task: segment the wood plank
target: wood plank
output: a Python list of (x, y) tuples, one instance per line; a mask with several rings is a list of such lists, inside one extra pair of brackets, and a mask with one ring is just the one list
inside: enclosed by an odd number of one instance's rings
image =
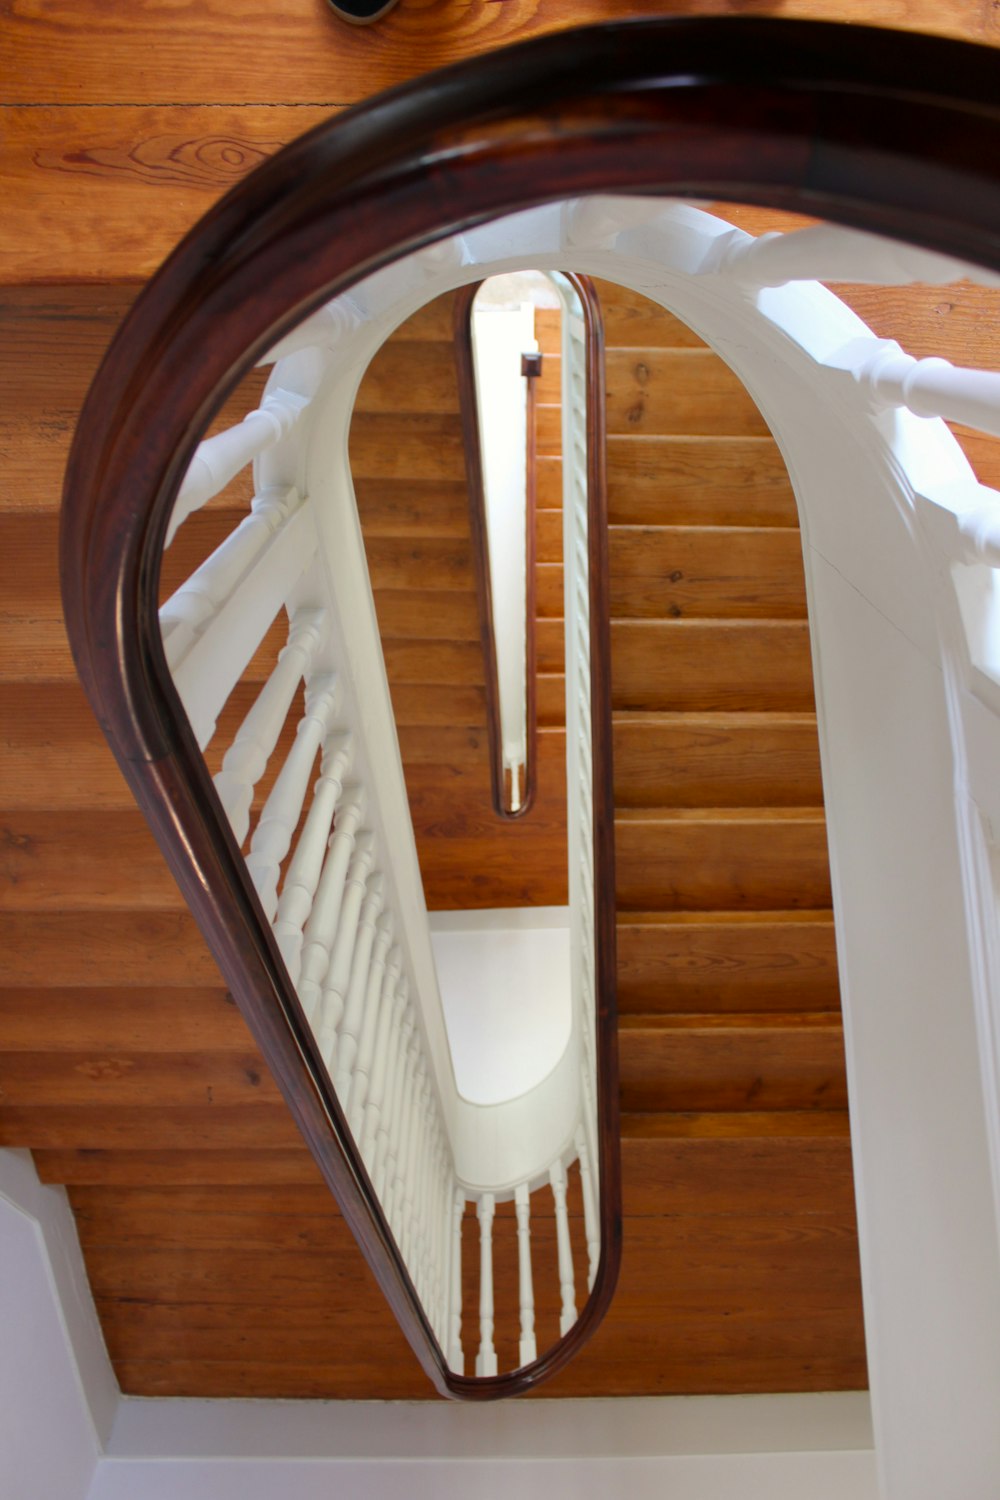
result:
[(609, 436), (607, 451), (608, 508), (611, 525), (671, 524), (676, 525), (797, 526), (797, 510), (786, 469), (776, 444), (768, 437), (729, 438), (680, 436)]
[(476, 686), (455, 687), (423, 684), (396, 684), (392, 690), (392, 701), (397, 727), (409, 729), (413, 727), (472, 728), (485, 728), (487, 720), (484, 688)]
[(131, 1187), (256, 1184), (317, 1185), (328, 1191), (304, 1141), (298, 1149), (258, 1150), (251, 1155), (241, 1150), (131, 1150), (43, 1149), (34, 1151), (35, 1167), (42, 1182), (73, 1185), (109, 1185)]
[(726, 1110), (718, 1113), (673, 1113), (663, 1112), (627, 1113), (622, 1116), (622, 1139), (661, 1140), (716, 1140), (780, 1138), (784, 1141), (849, 1138), (849, 1121), (846, 1111), (785, 1111), (759, 1112)]
[[(51, 86), (41, 94), (41, 107), (10, 107), (4, 110), (4, 129), (0, 144), (0, 172), (16, 211), (6, 217), (0, 247), (0, 281), (5, 283), (57, 281), (132, 281), (148, 279), (185, 232), (220, 196), (284, 144), (330, 116), (331, 108), (321, 105), (220, 108), (212, 105), (50, 104)], [(156, 78), (158, 70), (145, 63), (128, 74)], [(121, 72), (105, 99), (119, 98)]]
[(647, 711), (814, 711), (812, 670), (807, 623), (792, 621), (731, 620), (720, 622), (693, 620), (657, 621), (617, 621), (612, 622), (612, 689), (614, 710)]
[(471, 545), (467, 534), (463, 537), (431, 538), (374, 536), (366, 539), (366, 552), (373, 591), (377, 593), (386, 590), (445, 591), (469, 594), (474, 591)]
[(609, 535), (610, 597), (612, 614), (619, 618), (677, 618), (686, 617), (796, 619), (806, 618), (806, 598), (799, 532), (789, 528), (612, 526)]
[(777, 1135), (722, 1139), (718, 1138), (625, 1137), (622, 1142), (623, 1203), (626, 1219), (667, 1214), (731, 1215), (744, 1204), (763, 1214), (841, 1213), (846, 1223), (854, 1220), (854, 1193), (850, 1145), (846, 1131), (839, 1137), (784, 1139)]
[(192, 985), (172, 988), (148, 984), (138, 988), (12, 988), (0, 990), (0, 1054), (37, 1051), (43, 1038), (46, 1054), (103, 1052), (117, 1054), (228, 1052), (245, 1054), (255, 1047), (240, 1012), (225, 988)]
[(26, 812), (4, 814), (0, 822), (0, 905), (9, 912), (117, 911), (176, 911), (184, 906), (181, 895), (141, 814), (136, 810), (68, 813)]
[(82, 687), (75, 680), (56, 683), (0, 682), (0, 785), (6, 809), (33, 808), (65, 809), (83, 807), (128, 808), (135, 802), (85, 698)]
[(352, 419), (349, 440), (349, 451), (352, 474), (357, 478), (388, 480), (441, 480), (452, 484), (465, 482), (465, 465), (460, 420), (458, 413), (356, 412)]
[(791, 911), (779, 912), (653, 913), (621, 915), (617, 928), (618, 1002), (623, 1013), (706, 1011), (837, 1009), (839, 996), (833, 916), (830, 911)]
[(427, 591), (400, 588), (396, 589), (380, 589), (374, 595), (377, 617), (381, 634), (385, 640), (419, 640), (425, 642), (480, 642), (479, 616), (476, 595), (470, 591), (453, 590)]
[(0, 1051), (0, 1100), (4, 1108), (33, 1109), (91, 1106), (98, 1110), (135, 1107), (197, 1107), (205, 1103), (223, 1108), (274, 1108), (283, 1098), (256, 1049), (218, 1052), (202, 1050), (141, 1053), (120, 1052), (106, 1044), (82, 1052)]
[(604, 279), (594, 278), (604, 324), (605, 344), (608, 349), (628, 348), (655, 349), (705, 348), (704, 341), (681, 320), (649, 298)]
[(815, 714), (747, 713), (617, 714), (614, 721), (615, 800), (619, 807), (706, 807), (821, 806), (822, 790)]
[(364, 536), (425, 536), (461, 537), (469, 535), (468, 493), (464, 482), (410, 478), (405, 480), (372, 478), (354, 474), (354, 489)]
[(29, 1148), (154, 1150), (169, 1147), (185, 1151), (203, 1148), (254, 1151), (293, 1148), (301, 1139), (284, 1103), (262, 1103), (256, 1106), (205, 1103), (200, 1105), (143, 1107), (138, 1105), (99, 1108), (91, 1104), (35, 1107), (5, 1106), (0, 1112), (0, 1145)]
[(606, 356), (607, 417), (608, 435), (704, 435), (769, 437), (768, 426), (740, 379), (718, 355), (708, 349), (652, 350), (645, 347), (632, 349), (608, 348)]
[(400, 640), (383, 638), (383, 655), (391, 690), (398, 684), (435, 684), (452, 687), (482, 686), (485, 677), (482, 647), (478, 640), (460, 641), (441, 639)]
[(92, 987), (218, 985), (221, 977), (188, 910), (142, 910), (130, 912), (127, 922), (119, 910), (67, 910), (65, 904), (49, 911), (0, 911), (0, 949), (3, 953), (6, 983), (23, 987)]
[(824, 815), (819, 809), (786, 809), (620, 810), (616, 816), (616, 883), (619, 908), (635, 910), (750, 910), (829, 909), (832, 901)]
[[(400, 343), (390, 338), (378, 350), (366, 369), (359, 387), (354, 409), (356, 415), (363, 413), (412, 414), (421, 413), (444, 414), (457, 412), (459, 404), (454, 342), (450, 339), (442, 342), (410, 340)], [(419, 380), (414, 379), (414, 369), (419, 369)]]
[(743, 1015), (736, 1018), (687, 1016), (679, 1018), (638, 1018), (620, 1031), (619, 1046), (623, 1109), (630, 1112), (776, 1110), (847, 1109), (847, 1089), (840, 1013), (793, 1016), (786, 1013), (777, 1016)]

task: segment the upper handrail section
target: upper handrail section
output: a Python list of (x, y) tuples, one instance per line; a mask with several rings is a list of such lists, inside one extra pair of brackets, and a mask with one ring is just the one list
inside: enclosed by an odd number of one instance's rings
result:
[[(1000, 266), (1000, 122), (996, 53), (964, 43), (822, 23), (727, 18), (616, 23), (533, 41), (417, 81), (330, 121), (275, 155), (215, 206), (181, 244), (136, 302), (102, 365), (83, 410), (67, 473), (61, 552), (65, 611), (74, 657), (95, 711), (231, 986), (250, 1004), (255, 1033), (400, 1322), (440, 1390), (483, 1398), (526, 1389), (570, 1359), (606, 1308), (614, 1284), (620, 1228), (613, 1216), (602, 1237), (602, 1259), (587, 1312), (545, 1359), (511, 1377), (463, 1382), (450, 1378), (384, 1224), (368, 1203), (366, 1179), (340, 1111), (317, 1087), (309, 1038), (234, 839), (230, 835), (167, 667), (157, 614), (160, 557), (178, 493), (200, 438), (236, 381), (304, 319), (403, 256), (531, 206), (598, 193), (732, 198), (814, 214), (995, 269)], [(614, 1171), (608, 1137), (617, 1113), (612, 1073), (598, 1077), (602, 1178)], [(612, 828), (596, 819), (597, 871), (613, 869)], [(601, 1045), (613, 1047), (613, 1018), (605, 1007), (598, 1018)], [(610, 759), (595, 765), (595, 782), (610, 799)], [(613, 972), (602, 974), (597, 993), (611, 992)], [(590, 216), (586, 228), (591, 244), (603, 230)], [(609, 244), (620, 230), (612, 217), (605, 227)]]

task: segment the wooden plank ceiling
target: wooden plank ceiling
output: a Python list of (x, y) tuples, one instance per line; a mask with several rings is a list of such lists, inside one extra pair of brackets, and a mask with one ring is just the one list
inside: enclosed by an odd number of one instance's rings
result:
[[(15, 0), (4, 14), (6, 133), (0, 156), (15, 208), (0, 239), (5, 331), (0, 362), (0, 667), (3, 989), (0, 993), (0, 1143), (31, 1147), (44, 1180), (68, 1184), (100, 1313), (123, 1390), (144, 1394), (396, 1397), (429, 1395), (150, 842), (77, 688), (61, 626), (55, 566), (57, 500), (69, 433), (97, 359), (138, 285), (192, 220), (266, 152), (343, 105), (431, 64), (577, 21), (646, 11), (644, 6), (558, 0), (400, 6), (380, 29), (352, 33), (309, 0), (248, 17), (228, 0), (172, 11), (141, 3), (118, 11)], [(609, 438), (626, 1238), (621, 1289), (606, 1324), (580, 1361), (548, 1387), (549, 1396), (855, 1387), (865, 1378), (832, 927), (801, 575), (791, 496), (772, 440), (723, 367), (674, 321), (607, 287)], [(461, 470), (440, 429), (455, 417), (450, 384), (407, 377), (408, 359), (446, 371), (447, 318), (427, 312), (370, 374), (353, 434), (358, 486), (430, 903), (445, 906), (560, 899), (558, 467), (541, 410), (540, 627), (543, 714), (541, 823), (511, 859), (491, 825)], [(873, 326), (911, 349), (997, 367), (974, 289), (849, 290), (848, 299)], [(793, 4), (758, 8), (988, 35), (994, 21), (957, 3)], [(196, 549), (247, 500), (238, 489), (191, 525)], [(1000, 483), (995, 444), (967, 439), (984, 483)], [(385, 430), (408, 465), (381, 473)], [(497, 1299), (514, 1304), (513, 1267), (501, 1267)], [(734, 209), (732, 217), (759, 228), (762, 216)]]

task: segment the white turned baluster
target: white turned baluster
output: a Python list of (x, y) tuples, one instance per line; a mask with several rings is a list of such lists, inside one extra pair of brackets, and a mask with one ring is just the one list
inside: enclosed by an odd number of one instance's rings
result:
[(258, 362), (259, 366), (274, 364), (303, 349), (318, 346), (330, 348), (360, 324), (363, 316), (358, 306), (350, 297), (342, 296), (322, 306), (277, 343)]
[(398, 1242), (408, 1267), (410, 1259), (409, 1231), (410, 1218), (407, 1212), (407, 1181), (410, 1151), (413, 1139), (413, 1114), (418, 1048), (415, 1036), (415, 1027), (411, 1026), (402, 1063), (403, 1086), (401, 1093), (399, 1115), (394, 1119), (390, 1143), (389, 1173), (390, 1177), (389, 1198)]
[(477, 1208), (480, 1231), (480, 1344), (476, 1359), (475, 1372), (478, 1377), (495, 1376), (498, 1370), (497, 1357), (493, 1342), (494, 1319), (493, 1268), (492, 1234), (495, 1209), (495, 1198), (493, 1193), (485, 1193), (480, 1196)]
[[(375, 856), (375, 841), (373, 833), (363, 832), (357, 836), (343, 895), (339, 919), (332, 949), (329, 970), (325, 980), (320, 1012), (318, 1032), (321, 1050), (328, 1067), (332, 1066), (338, 1031), (344, 1011), (345, 998), (351, 974), (353, 956), (359, 935), (363, 906), (366, 902), (368, 882)], [(366, 929), (373, 934), (375, 917), (382, 893), (380, 883), (375, 900), (375, 909), (369, 912), (370, 919)]]
[(328, 737), (324, 747), (320, 776), (316, 783), (312, 803), (286, 875), (274, 923), (274, 932), (292, 982), (297, 985), (301, 968), (303, 929), (310, 914), (321, 873), (337, 805), (343, 790), (343, 778), (351, 764), (353, 749), (350, 735), (339, 734)]
[[(404, 1113), (408, 1104), (410, 1080), (410, 1043), (414, 1026), (412, 1006), (408, 1006), (400, 1030), (394, 1068), (393, 1087), (389, 1110), (384, 1123), (386, 1142), (383, 1167), (385, 1204), (395, 1231), (398, 1227), (394, 1212), (397, 1189), (397, 1161), (405, 1130)], [(379, 1160), (377, 1156), (375, 1169), (379, 1171)]]
[(530, 1363), (537, 1358), (537, 1347), (535, 1331), (534, 1299), (530, 1241), (530, 1201), (528, 1185), (524, 1183), (515, 1188), (515, 1207), (517, 1226), (519, 1279), (520, 1328), (519, 1361), (521, 1367)]
[(408, 986), (404, 977), (398, 996), (393, 1025), (389, 1034), (389, 1056), (384, 1097), (377, 1121), (373, 1177), (377, 1195), (382, 1199), (392, 1181), (389, 1173), (391, 1144), (395, 1117), (400, 1106), (403, 1078), (403, 1064), (411, 1021), (407, 1002)]
[(831, 281), (896, 286), (919, 282), (939, 285), (966, 278), (988, 285), (1000, 285), (1000, 277), (947, 256), (866, 232), (826, 223), (789, 233), (771, 232), (749, 239), (738, 230), (719, 236), (721, 254), (710, 257), (715, 263), (701, 268), (722, 271), (753, 287), (778, 287), (793, 281)]
[(406, 982), (398, 979), (401, 956), (397, 948), (390, 955), (384, 987), (383, 999), (374, 1044), (371, 1074), (360, 1140), (362, 1155), (370, 1175), (374, 1175), (376, 1156), (376, 1144), (382, 1115), (391, 1092), (390, 1059), (393, 1054), (397, 1029), (405, 1006), (407, 991)]
[[(377, 921), (383, 906), (385, 881), (379, 872), (369, 878), (362, 903), (355, 943), (350, 962), (350, 977), (347, 985), (342, 1019), (340, 1023), (337, 1041), (337, 1062), (335, 1088), (346, 1112), (349, 1101), (354, 1067), (357, 1056), (365, 1001), (368, 992)], [(382, 969), (375, 978), (375, 996), (379, 993)]]
[(384, 912), (377, 920), (367, 985), (364, 998), (362, 1024), (348, 1101), (345, 1109), (351, 1129), (357, 1143), (361, 1146), (365, 1115), (365, 1106), (373, 1065), (376, 1037), (383, 1008), (387, 1009), (399, 975), (400, 956), (397, 948), (386, 958), (393, 935), (392, 913)]
[(230, 594), (299, 501), (299, 495), (293, 490), (275, 488), (262, 491), (253, 498), (250, 513), (161, 607), (159, 614), (161, 634), (168, 663), (173, 668), (179, 662), (204, 626)]
[(465, 1372), (464, 1354), (461, 1339), (462, 1317), (462, 1224), (465, 1207), (465, 1194), (461, 1188), (455, 1188), (452, 1201), (451, 1233), (452, 1237), (450, 1272), (449, 1304), (450, 1308), (448, 1362), (451, 1369), (461, 1375)]
[(366, 802), (363, 788), (345, 789), (342, 804), (338, 811), (312, 908), (303, 933), (302, 956), (298, 987), (299, 998), (307, 1017), (311, 1020), (319, 1007), (322, 984), (330, 964), (330, 957), (342, 905), (346, 875), (357, 831), (364, 814)]
[(940, 358), (916, 359), (904, 353), (895, 342), (864, 337), (850, 342), (827, 360), (829, 367), (848, 371), (859, 385), (867, 389), (875, 406), (904, 407), (918, 417), (943, 419), (963, 423), (1000, 437), (1000, 373), (957, 367)]
[(296, 737), (263, 808), (252, 838), (246, 862), (266, 916), (270, 922), (275, 916), (278, 903), (277, 890), (281, 866), (300, 818), (317, 752), (327, 733), (339, 697), (335, 678), (331, 675), (312, 680), (306, 691), (304, 715), (297, 726)]
[(170, 545), (180, 525), (224, 488), (240, 470), (289, 433), (308, 404), (310, 398), (279, 388), (267, 394), (258, 408), (248, 414), (241, 423), (200, 443), (182, 483), (168, 527), (166, 546)]
[(421, 1085), (419, 1031), (415, 1026), (408, 1050), (407, 1065), (408, 1084), (403, 1111), (403, 1135), (397, 1150), (395, 1178), (397, 1211), (401, 1226), (403, 1253), (409, 1269), (417, 1262), (415, 1235), (415, 1194), (419, 1133)]
[(302, 609), (292, 620), (287, 643), (278, 656), (278, 661), (252, 707), (242, 722), (214, 780), (215, 789), (226, 812), (238, 843), (242, 845), (248, 832), (254, 788), (264, 771), (284, 724), (298, 684), (307, 673), (322, 636), (323, 611)]
[(567, 1183), (566, 1170), (561, 1160), (557, 1160), (550, 1169), (550, 1178), (555, 1204), (558, 1264), (562, 1304), (560, 1319), (560, 1334), (565, 1335), (576, 1321), (575, 1286), (567, 1204)]
[(592, 1290), (598, 1269), (600, 1250), (600, 1232), (596, 1190), (585, 1126), (581, 1123), (577, 1128), (574, 1139), (578, 1156), (583, 1200), (585, 1233), (588, 1253), (588, 1291)]

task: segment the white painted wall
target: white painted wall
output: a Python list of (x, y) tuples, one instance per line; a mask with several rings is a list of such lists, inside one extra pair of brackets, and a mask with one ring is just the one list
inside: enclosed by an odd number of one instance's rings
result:
[[(476, 298), (473, 308), (472, 326), (496, 658), (503, 760), (505, 768), (517, 773), (516, 785), (523, 793), (527, 746), (526, 707), (526, 440), (527, 382), (521, 372), (521, 355), (538, 350), (534, 329), (534, 305), (528, 301), (502, 306)], [(511, 798), (514, 811), (521, 804), (519, 792)]]
[(0, 1495), (6, 1500), (85, 1500), (118, 1404), (117, 1388), (104, 1348), (78, 1246), (74, 1221), (63, 1190), (40, 1186), (27, 1152), (0, 1151)]
[(542, 1082), (557, 1064), (569, 1041), (571, 1028), (569, 908), (512, 908), (503, 910), (430, 913), (431, 938), (458, 1092), (469, 1102), (488, 1105), (517, 1097)]

